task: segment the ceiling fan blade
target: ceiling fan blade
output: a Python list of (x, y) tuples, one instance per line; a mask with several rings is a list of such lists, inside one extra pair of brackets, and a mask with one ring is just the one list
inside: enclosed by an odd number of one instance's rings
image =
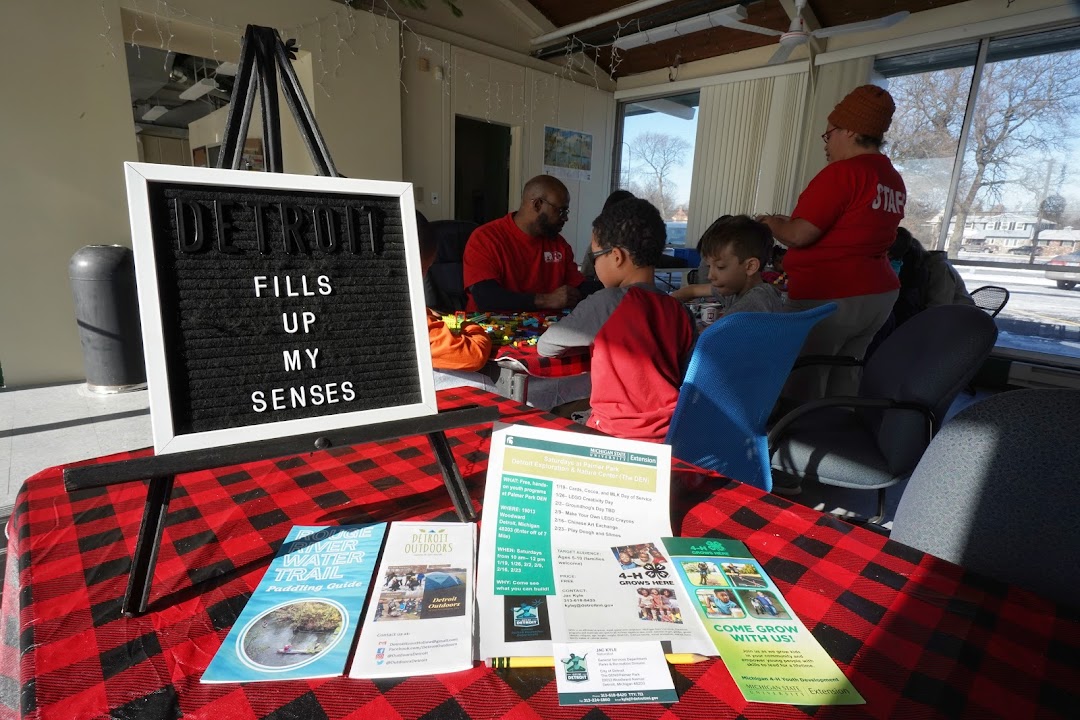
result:
[(767, 65), (776, 65), (785, 63), (797, 45), (798, 44), (784, 44), (779, 46), (777, 50), (767, 63)]
[(877, 19), (818, 29), (809, 33), (815, 38), (827, 38), (837, 35), (883, 29), (890, 27), (902, 21), (911, 14), (907, 11), (902, 11)]
[(747, 17), (747, 12), (744, 6), (738, 5), (727, 9), (727, 14), (714, 16), (713, 21), (715, 25), (766, 35), (775, 36), (779, 36), (784, 32), (743, 22)]

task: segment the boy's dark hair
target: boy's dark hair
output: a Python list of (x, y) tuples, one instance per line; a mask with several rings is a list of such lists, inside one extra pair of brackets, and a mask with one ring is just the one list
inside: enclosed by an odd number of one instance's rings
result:
[(592, 227), (598, 244), (604, 249), (615, 247), (622, 247), (628, 252), (634, 264), (639, 267), (652, 267), (658, 263), (666, 242), (666, 227), (658, 210), (648, 201), (635, 197), (614, 203), (595, 219)]
[(429, 222), (424, 215), (417, 211), (416, 214), (416, 219), (418, 235), (418, 244), (421, 261), (425, 262), (429, 259), (434, 259), (437, 252), (437, 239), (430, 229)]
[(629, 191), (624, 189), (617, 189), (612, 192), (605, 201), (601, 211), (602, 213), (608, 210), (611, 206), (624, 200), (635, 198), (636, 196)]
[(768, 262), (773, 244), (772, 233), (767, 226), (746, 215), (723, 216), (712, 224), (702, 236), (698, 244), (698, 251), (701, 256), (710, 258), (718, 256), (728, 246), (740, 262), (756, 257), (763, 268)]

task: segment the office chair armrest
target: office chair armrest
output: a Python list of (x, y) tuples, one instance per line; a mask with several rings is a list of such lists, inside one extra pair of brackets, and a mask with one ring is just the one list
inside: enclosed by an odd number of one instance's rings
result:
[(792, 369), (817, 365), (825, 365), (847, 367), (860, 367), (864, 365), (864, 360), (849, 356), (815, 355), (807, 355), (798, 357)]
[(936, 428), (936, 420), (932, 409), (920, 403), (893, 400), (884, 398), (868, 398), (853, 396), (835, 396), (812, 401), (799, 406), (782, 417), (768, 432), (768, 445), (771, 456), (778, 441), (786, 432), (792, 423), (809, 414), (823, 409), (837, 407), (881, 409), (896, 409), (917, 411), (924, 415), (927, 420), (929, 430), (928, 435), (932, 437)]

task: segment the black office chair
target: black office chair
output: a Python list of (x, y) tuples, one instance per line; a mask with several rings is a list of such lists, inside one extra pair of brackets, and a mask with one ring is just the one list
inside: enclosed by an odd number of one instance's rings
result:
[[(911, 318), (885, 339), (865, 363), (857, 397), (827, 397), (800, 406), (783, 416), (769, 432), (769, 448), (774, 480), (790, 486), (793, 479), (849, 488), (878, 490), (878, 512), (869, 522), (880, 523), (884, 515), (885, 491), (911, 474), (956, 396), (969, 383), (992, 350), (998, 333), (992, 318), (978, 309), (964, 304), (932, 307)], [(864, 364), (851, 358), (814, 358), (826, 364)]]
[(987, 285), (977, 288), (969, 294), (977, 307), (990, 314), (991, 317), (996, 317), (1007, 303), (1010, 296), (1009, 290), (1000, 286)]
[(1080, 484), (1077, 479), (1080, 451), (1075, 435), (1076, 418), (1080, 416), (1080, 390), (1045, 389), (1008, 391), (987, 398), (958, 413), (932, 441), (912, 475), (899, 504), (893, 523), (892, 539), (1003, 582), (1018, 583), (1057, 602), (1080, 607), (1080, 565), (1076, 561), (1080, 548)]
[(463, 280), (463, 257), (468, 238), (479, 225), (469, 221), (447, 220), (429, 222), (429, 231), (436, 237), (437, 247), (436, 259), (425, 279), (425, 302), (430, 307), (447, 313), (465, 309), (468, 297)]

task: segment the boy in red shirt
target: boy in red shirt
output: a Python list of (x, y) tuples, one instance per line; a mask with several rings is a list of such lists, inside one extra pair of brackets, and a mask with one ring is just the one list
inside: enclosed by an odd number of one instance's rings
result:
[(655, 287), (654, 269), (666, 242), (666, 227), (657, 209), (646, 201), (634, 198), (615, 204), (594, 221), (590, 250), (597, 276), (605, 287), (582, 301), (571, 314), (548, 329), (539, 339), (537, 349), (540, 355), (552, 357), (570, 353), (591, 351), (591, 414), (585, 424), (612, 436), (661, 442), (665, 438), (696, 337), (693, 321), (683, 304)]
[[(466, 323), (460, 329), (459, 333), (455, 333), (444, 323), (440, 314), (428, 307), (428, 329), (433, 368), (440, 370), (476, 371), (483, 367), (491, 356), (492, 342), (483, 327), (474, 323)], [(436, 239), (429, 230), (427, 220), (418, 215), (417, 224), (422, 270), (425, 277), (436, 259), (437, 249)]]

